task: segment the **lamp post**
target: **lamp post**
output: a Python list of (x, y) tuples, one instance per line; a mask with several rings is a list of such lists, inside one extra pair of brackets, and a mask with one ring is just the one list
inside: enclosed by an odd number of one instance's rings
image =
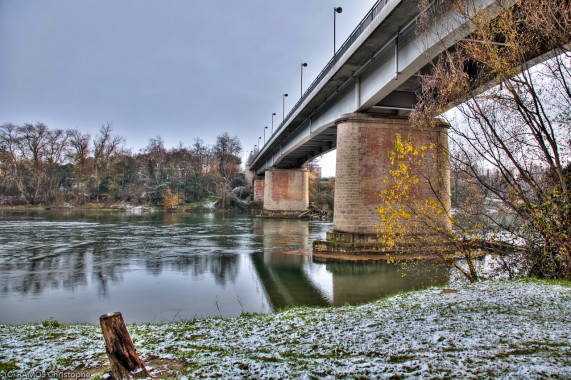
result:
[(261, 150), (261, 146), (260, 143), (261, 137), (258, 137), (258, 146), (259, 150)]
[(266, 129), (268, 129), (267, 125), (266, 127), (265, 125), (264, 132), (264, 147), (266, 143)]
[(300, 99), (303, 95), (303, 68), (308, 66), (308, 64), (306, 63), (301, 63), (301, 71), (300, 82), (301, 86), (300, 87)]
[(334, 57), (336, 53), (336, 14), (342, 12), (342, 8), (340, 7), (335, 7), (334, 10), (334, 31), (333, 35), (334, 39)]
[(257, 154), (257, 145), (254, 145), (254, 154)]
[(271, 121), (272, 119), (272, 125), (271, 123), (272, 127), (272, 135), (273, 133), (274, 124), (273, 119), (275, 115), (276, 117), (276, 113), (274, 113), (276, 112), (272, 113), (272, 117)]
[(282, 116), (282, 121), (286, 120), (285, 119), (285, 98), (288, 97), (288, 94), (286, 93), (283, 94), (283, 99), (282, 114), (283, 118)]

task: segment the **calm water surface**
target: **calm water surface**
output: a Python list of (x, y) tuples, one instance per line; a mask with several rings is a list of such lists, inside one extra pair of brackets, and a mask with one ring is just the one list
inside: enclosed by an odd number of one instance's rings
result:
[(269, 312), (291, 305), (336, 305), (361, 303), (403, 289), (418, 288), (429, 282), (420, 274), (403, 277), (396, 266), (380, 262), (356, 263), (339, 262), (323, 263), (313, 262), (312, 257), (283, 253), (310, 246), (313, 240), (325, 238), (325, 232), (332, 229), (332, 222), (261, 219), (243, 215), (147, 213), (143, 214), (85, 211), (4, 211), (0, 212), (0, 323), (14, 324), (41, 321), (52, 318), (64, 323), (84, 322), (97, 323), (100, 314), (120, 310), (127, 322), (167, 322), (207, 316), (235, 317), (242, 312)]

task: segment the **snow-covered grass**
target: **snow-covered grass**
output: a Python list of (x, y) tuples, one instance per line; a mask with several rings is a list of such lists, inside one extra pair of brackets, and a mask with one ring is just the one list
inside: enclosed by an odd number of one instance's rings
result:
[(210, 196), (198, 201), (192, 202), (185, 204), (180, 208), (185, 209), (187, 209), (199, 211), (202, 210), (211, 210), (215, 209), (215, 205), (217, 200), (217, 198), (212, 196)]
[[(477, 379), (495, 377), (522, 378), (571, 378), (571, 288), (569, 283), (552, 283), (534, 280), (510, 281), (488, 281), (475, 284), (457, 284), (396, 295), (363, 305), (325, 308), (297, 307), (271, 315), (246, 315), (233, 319), (205, 319), (159, 325), (142, 324), (128, 326), (138, 352), (144, 360), (160, 359), (172, 364), (169, 372), (153, 372), (160, 377), (168, 374), (173, 377), (272, 378), (472, 378)], [(0, 331), (0, 372), (19, 369), (70, 370), (95, 367), (100, 375), (107, 367), (103, 338), (98, 326), (81, 325), (59, 326), (56, 322), (17, 326), (1, 326)]]

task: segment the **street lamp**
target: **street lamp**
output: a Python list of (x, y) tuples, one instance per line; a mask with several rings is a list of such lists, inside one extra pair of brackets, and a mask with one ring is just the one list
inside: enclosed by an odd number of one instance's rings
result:
[(300, 75), (301, 80), (300, 93), (300, 97), (304, 96), (303, 95), (303, 68), (308, 66), (308, 64), (306, 63), (301, 63), (301, 77)]
[(257, 154), (257, 147), (259, 146), (255, 145), (254, 146), (254, 154)]
[(261, 147), (260, 143), (261, 137), (258, 137), (258, 146), (261, 151)]
[(266, 135), (266, 129), (268, 129), (267, 125), (266, 127), (265, 125), (264, 132), (264, 146), (266, 143), (266, 138), (265, 133)]
[(271, 121), (272, 119), (272, 125), (271, 123), (272, 127), (272, 135), (273, 133), (274, 124), (273, 119), (275, 115), (276, 117), (276, 113), (274, 113), (276, 112), (272, 113), (272, 117)]
[(283, 95), (283, 103), (282, 114), (283, 116), (282, 121), (286, 120), (285, 119), (285, 97), (288, 97), (288, 95), (289, 94), (285, 93)]
[(342, 13), (342, 8), (340, 7), (335, 7), (334, 10), (334, 47), (334, 57), (336, 53), (336, 14), (338, 13)]

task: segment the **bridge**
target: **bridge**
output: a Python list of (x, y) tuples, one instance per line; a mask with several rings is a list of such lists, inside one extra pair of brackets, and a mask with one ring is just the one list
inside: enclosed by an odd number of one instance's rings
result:
[[(436, 141), (445, 150), (447, 146), (447, 127), (443, 126), (429, 130), (415, 130), (407, 119), (417, 101), (417, 93), (421, 88), (419, 74), (430, 68), (430, 61), (454, 45), (454, 41), (470, 35), (470, 27), (451, 10), (440, 13), (440, 20), (422, 33), (418, 33), (417, 24), (420, 14), (418, 0), (378, 0), (309, 87), (268, 140), (247, 165), (247, 175), (252, 179), (255, 199), (263, 199), (265, 213), (295, 214), (308, 207), (308, 173), (304, 166), (309, 160), (337, 148), (337, 158), (334, 224), (335, 240), (345, 242), (354, 249), (368, 250), (377, 243), (375, 225), (379, 217), (375, 209), (379, 204), (378, 194), (381, 189), (381, 180), (388, 172), (390, 151), (394, 146), (395, 133), (412, 137), (414, 144), (426, 145)], [(437, 157), (425, 174), (445, 184), (439, 191), (442, 198), (450, 199), (448, 160)], [(473, 0), (478, 9), (492, 9), (495, 0)], [(427, 183), (419, 185), (421, 195), (428, 198), (435, 196), (421, 186), (427, 187)]]

